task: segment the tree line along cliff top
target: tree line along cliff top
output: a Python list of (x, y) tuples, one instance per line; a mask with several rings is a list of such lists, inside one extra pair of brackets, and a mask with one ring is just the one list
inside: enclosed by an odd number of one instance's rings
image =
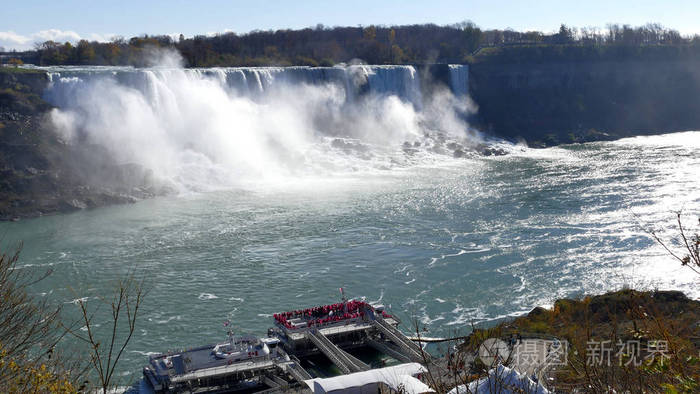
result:
[(562, 25), (557, 33), (548, 34), (536, 31), (520, 32), (509, 30), (483, 30), (469, 21), (452, 25), (442, 26), (431, 24), (396, 26), (337, 27), (329, 28), (322, 25), (298, 30), (254, 31), (245, 34), (225, 33), (210, 36), (200, 35), (189, 38), (164, 35), (145, 35), (128, 39), (117, 37), (110, 42), (82, 41), (75, 44), (49, 41), (35, 44), (35, 50), (23, 52), (6, 52), (0, 60), (6, 63), (14, 59), (40, 65), (122, 65), (147, 66), (149, 60), (147, 54), (152, 47), (175, 49), (181, 54), (187, 67), (232, 66), (330, 66), (359, 59), (368, 64), (480, 63), (510, 63), (563, 61), (700, 59), (700, 36), (684, 37), (676, 31), (657, 24), (649, 24), (637, 27), (613, 24), (604, 28), (572, 28)]

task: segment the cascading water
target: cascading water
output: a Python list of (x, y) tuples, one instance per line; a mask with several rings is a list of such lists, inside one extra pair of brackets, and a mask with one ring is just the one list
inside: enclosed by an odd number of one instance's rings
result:
[[(136, 69), (125, 67), (72, 67), (48, 68), (51, 87), (46, 94), (46, 98), (55, 105), (63, 107), (68, 103), (66, 94), (73, 94), (77, 84), (84, 86), (88, 83), (107, 78), (115, 78), (120, 84), (143, 91), (148, 83), (145, 75), (155, 71), (162, 75), (166, 76), (180, 71), (192, 77), (204, 79), (208, 78), (217, 79), (223, 86), (241, 96), (250, 97), (268, 92), (281, 85), (290, 86), (304, 84), (318, 86), (333, 84), (342, 87), (348, 101), (364, 94), (395, 96), (418, 107), (422, 106), (422, 96), (419, 77), (414, 66), (382, 66), (352, 65), (329, 67), (246, 67), (199, 69), (174, 69), (170, 68)], [(467, 95), (468, 65), (448, 65), (450, 71), (447, 83), (454, 95)]]
[(449, 80), (450, 88), (452, 92), (455, 96), (461, 97), (468, 96), (469, 92), (468, 65), (449, 65)]
[(106, 147), (118, 162), (139, 164), (153, 171), (157, 177), (185, 190), (203, 189), (260, 180), (277, 180), (291, 176), (324, 176), (352, 171), (373, 171), (451, 157), (454, 150), (481, 142), (480, 136), (468, 128), (463, 115), (469, 112), (468, 101), (463, 96), (466, 91), (466, 66), (450, 66), (448, 89), (434, 89), (429, 97), (423, 97), (418, 73), (413, 66), (381, 66), (351, 65), (331, 67), (298, 67), (183, 69), (176, 67), (143, 69), (94, 67), (49, 69), (51, 83), (44, 97), (57, 107), (51, 115), (59, 134), (72, 143), (86, 142)]

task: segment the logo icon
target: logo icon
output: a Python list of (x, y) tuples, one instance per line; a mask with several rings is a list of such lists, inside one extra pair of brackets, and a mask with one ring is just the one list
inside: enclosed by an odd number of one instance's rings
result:
[(500, 363), (504, 363), (510, 357), (510, 350), (507, 343), (497, 338), (488, 338), (479, 346), (479, 357), (484, 364), (488, 366), (492, 366)]

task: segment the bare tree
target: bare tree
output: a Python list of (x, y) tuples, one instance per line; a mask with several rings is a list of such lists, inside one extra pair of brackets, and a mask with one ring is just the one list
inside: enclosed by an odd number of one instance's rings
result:
[[(677, 230), (678, 230), (676, 242), (681, 246), (682, 252), (674, 251), (669, 243), (661, 239), (656, 230), (649, 230), (648, 232), (656, 242), (660, 244), (673, 258), (677, 260), (683, 265), (693, 270), (696, 274), (700, 274), (700, 234), (696, 229), (694, 232), (685, 227), (682, 222), (682, 212), (677, 210), (676, 214)], [(700, 217), (697, 222), (700, 226)]]
[[(122, 355), (134, 334), (143, 299), (146, 294), (142, 280), (137, 279), (133, 272), (117, 283), (116, 290), (111, 298), (97, 298), (98, 304), (94, 309), (88, 299), (79, 299), (76, 303), (80, 311), (83, 327), (77, 330), (73, 327), (67, 327), (69, 333), (89, 345), (90, 362), (100, 381), (100, 386), (104, 394), (114, 383), (114, 373)], [(110, 320), (108, 326), (109, 331), (103, 336), (97, 332), (99, 325), (94, 322), (94, 318), (98, 309), (105, 305), (109, 306)]]

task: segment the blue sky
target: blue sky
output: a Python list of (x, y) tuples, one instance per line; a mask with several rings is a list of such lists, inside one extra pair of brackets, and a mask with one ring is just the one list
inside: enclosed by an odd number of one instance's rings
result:
[(486, 29), (491, 28), (525, 30), (555, 31), (561, 23), (577, 27), (597, 26), (603, 28), (610, 22), (635, 25), (657, 22), (686, 34), (700, 33), (700, 1), (678, 0), (657, 1), (597, 0), (570, 1), (534, 0), (525, 1), (507, 0), (463, 0), (401, 1), (389, 0), (307, 1), (255, 0), (239, 1), (209, 0), (205, 1), (183, 0), (122, 0), (106, 1), (64, 0), (59, 1), (3, 0), (0, 6), (0, 47), (22, 49), (33, 47), (33, 43), (53, 39), (57, 41), (76, 41), (82, 38), (106, 40), (116, 35), (127, 37), (143, 34), (183, 34), (187, 36), (229, 31), (242, 33), (257, 29), (303, 28), (321, 23), (327, 26), (349, 26), (379, 24), (385, 25), (423, 23), (449, 24), (469, 20)]

